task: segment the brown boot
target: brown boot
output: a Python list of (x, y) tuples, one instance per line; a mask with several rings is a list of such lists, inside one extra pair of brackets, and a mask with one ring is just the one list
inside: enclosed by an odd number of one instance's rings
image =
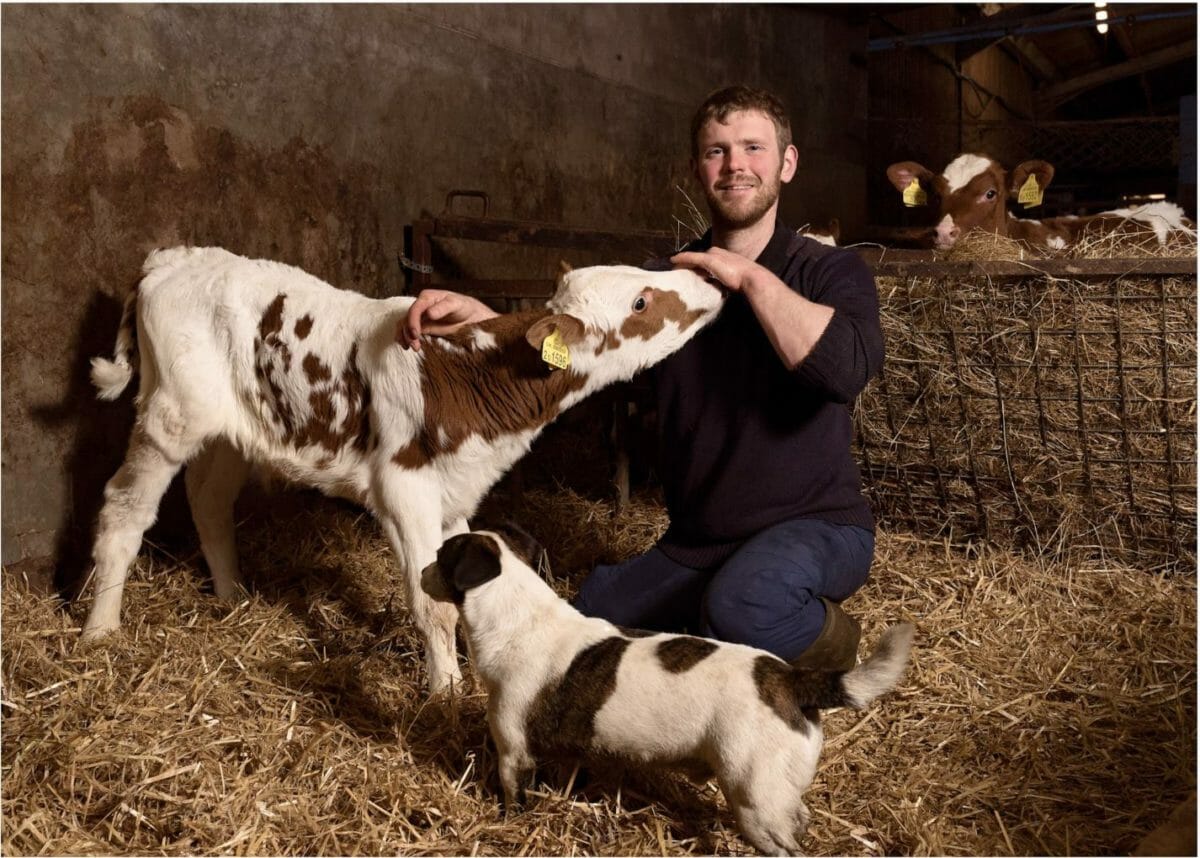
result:
[(820, 601), (825, 605), (826, 613), (824, 624), (816, 640), (799, 656), (791, 662), (791, 666), (800, 668), (848, 671), (856, 665), (858, 644), (861, 634), (860, 624), (843, 611), (840, 605), (820, 596)]

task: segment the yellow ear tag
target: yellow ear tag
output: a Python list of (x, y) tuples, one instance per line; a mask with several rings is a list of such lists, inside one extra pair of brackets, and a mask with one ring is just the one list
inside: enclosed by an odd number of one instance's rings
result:
[(1018, 195), (1018, 202), (1022, 203), (1026, 209), (1032, 207), (1042, 204), (1043, 199), (1043, 194), (1041, 189), (1036, 180), (1035, 175), (1031, 173), (1026, 180), (1020, 189)]
[(541, 356), (543, 360), (553, 368), (564, 369), (570, 365), (570, 355), (568, 347), (558, 330), (556, 329), (543, 340)]
[(906, 206), (911, 207), (924, 206), (927, 202), (927, 194), (921, 187), (918, 179), (913, 178), (909, 186), (903, 192), (903, 201)]

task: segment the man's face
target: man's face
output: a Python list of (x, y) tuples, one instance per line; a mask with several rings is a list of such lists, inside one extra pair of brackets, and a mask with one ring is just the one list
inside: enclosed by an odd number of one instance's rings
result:
[(698, 159), (695, 165), (696, 175), (704, 191), (715, 226), (725, 229), (746, 227), (756, 223), (776, 207), (782, 183), (790, 181), (796, 171), (797, 155), (795, 147), (790, 145), (781, 153), (775, 125), (768, 116), (758, 111), (737, 111), (728, 115), (726, 124), (711, 118), (701, 129), (697, 139)]

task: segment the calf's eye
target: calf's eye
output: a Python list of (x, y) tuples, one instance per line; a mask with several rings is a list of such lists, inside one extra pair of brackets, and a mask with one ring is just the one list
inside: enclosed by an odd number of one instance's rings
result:
[(990, 189), (986, 192), (985, 196), (987, 200), (991, 200), (995, 198), (997, 193), (994, 189)]
[(639, 295), (633, 303), (632, 308), (635, 313), (641, 313), (647, 308), (648, 304), (646, 297), (643, 295)]

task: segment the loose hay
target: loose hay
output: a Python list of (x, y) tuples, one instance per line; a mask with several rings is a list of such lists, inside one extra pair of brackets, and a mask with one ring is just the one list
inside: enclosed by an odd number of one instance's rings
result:
[[(3, 589), (3, 850), (5, 854), (749, 854), (715, 788), (671, 774), (550, 766), (528, 812), (506, 819), (500, 812), (494, 754), (486, 736), (483, 695), (472, 689), (446, 705), (426, 704), (420, 690), (418, 640), (397, 604), (386, 545), (370, 517), (308, 495), (300, 513), (265, 513), (242, 528), (244, 565), (257, 594), (230, 610), (203, 591), (199, 561), (151, 552), (139, 559), (128, 586), (123, 637), (113, 645), (85, 650), (76, 646), (85, 604), (65, 610), (6, 574)], [(919, 624), (913, 665), (899, 689), (865, 713), (838, 711), (826, 718), (827, 746), (808, 798), (814, 817), (803, 845), (814, 854), (1110, 854), (1130, 851), (1194, 787), (1196, 623), (1194, 578), (1150, 575), (1120, 566), (1036, 564), (991, 546), (960, 546), (884, 531), (870, 583), (848, 603), (870, 643), (888, 623), (906, 616)], [(639, 497), (624, 514), (566, 490), (534, 490), (499, 508), (546, 540), (560, 592), (571, 592), (596, 555), (617, 559), (650, 546), (666, 519), (652, 497)]]
[[(992, 278), (978, 277), (877, 276), (888, 355), (882, 375), (869, 386), (856, 405), (858, 451), (873, 504), (887, 522), (929, 534), (987, 538), (1030, 548), (1040, 557), (1111, 560), (1150, 569), (1194, 570), (1196, 555), (1196, 281), (1194, 276), (1140, 276), (1075, 280), (1045, 276)], [(952, 259), (1028, 259), (1028, 250), (1010, 239), (975, 231), (953, 248)], [(1135, 255), (1136, 243), (1095, 236), (1083, 246), (1091, 256)], [(1181, 239), (1152, 255), (1195, 255), (1195, 239)]]

